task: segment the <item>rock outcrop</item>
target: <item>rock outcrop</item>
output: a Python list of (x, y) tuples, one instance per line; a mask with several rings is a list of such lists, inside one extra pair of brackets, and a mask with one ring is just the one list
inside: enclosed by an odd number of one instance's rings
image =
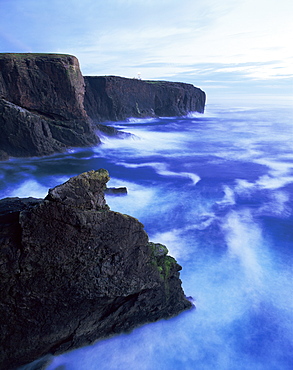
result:
[(181, 268), (172, 257), (168, 256), (167, 248), (160, 244), (150, 243), (141, 223), (132, 217), (109, 210), (104, 198), (104, 192), (109, 176), (105, 169), (84, 173), (50, 190), (45, 199), (24, 198), (7, 198), (0, 201), (0, 276), (1, 280), (0, 293), (0, 368), (8, 370), (32, 361), (48, 353), (59, 353), (76, 348), (117, 333), (130, 330), (139, 325), (175, 315), (192, 306), (184, 295), (178, 273)]
[(47, 155), (61, 151), (70, 146), (87, 146), (96, 144), (99, 140), (92, 129), (90, 120), (83, 107), (84, 95), (84, 80), (81, 74), (78, 61), (74, 56), (49, 54), (6, 54), (0, 54), (0, 126), (1, 132), (0, 141), (1, 157), (10, 156), (38, 156)]
[(201, 90), (190, 84), (164, 81), (149, 81), (112, 76), (85, 76), (86, 89), (84, 105), (89, 116), (95, 121), (110, 121), (123, 120), (129, 117), (177, 116), (181, 116), (193, 111), (203, 113), (205, 105), (205, 93)]

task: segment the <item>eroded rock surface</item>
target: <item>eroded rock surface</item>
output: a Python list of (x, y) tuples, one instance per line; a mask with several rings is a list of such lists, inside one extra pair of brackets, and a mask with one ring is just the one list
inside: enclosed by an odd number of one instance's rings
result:
[(7, 198), (0, 201), (0, 276), (1, 280), (0, 295), (0, 369), (11, 369), (51, 353), (59, 353), (85, 345), (114, 334), (130, 330), (139, 325), (175, 315), (182, 311), (191, 307), (191, 303), (185, 298), (178, 272), (181, 268), (172, 257), (167, 255), (167, 248), (161, 244), (150, 243), (142, 224), (133, 217), (109, 210), (104, 198), (104, 190), (110, 175), (105, 169), (84, 173), (49, 191), (45, 199), (24, 198)]
[(146, 81), (142, 80), (125, 78), (116, 76), (85, 76), (86, 89), (84, 105), (89, 116), (95, 121), (110, 121), (123, 120), (129, 117), (175, 116), (180, 116), (185, 115), (190, 112), (198, 112), (203, 113), (205, 106), (205, 94), (201, 89), (197, 88), (190, 84), (174, 82), (160, 81)]
[(93, 131), (90, 120), (84, 109), (84, 80), (80, 70), (78, 61), (74, 56), (57, 54), (44, 54), (0, 53), (0, 127), (1, 131), (0, 142), (0, 149), (10, 156), (40, 156), (59, 152), (70, 146), (87, 146), (96, 144), (99, 140)]

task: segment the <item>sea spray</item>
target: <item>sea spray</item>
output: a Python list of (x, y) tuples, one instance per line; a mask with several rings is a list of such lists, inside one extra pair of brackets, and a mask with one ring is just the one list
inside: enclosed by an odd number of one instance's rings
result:
[[(248, 105), (244, 106), (208, 106), (207, 111), (213, 114), (191, 117), (120, 122), (110, 124), (134, 135), (123, 140), (108, 138), (102, 145), (46, 159), (25, 160), (31, 166), (28, 171), (13, 159), (1, 167), (1, 194), (23, 195), (22, 184), (31, 179), (33, 188), (57, 181), (59, 176), (69, 176), (94, 168), (106, 167), (112, 175), (110, 186), (127, 186), (128, 196), (107, 198), (111, 209), (137, 217), (144, 225), (152, 240), (165, 244), (183, 267), (181, 276), (186, 294), (193, 297), (196, 309), (167, 321), (162, 321), (135, 329), (132, 333), (121, 335), (55, 358), (48, 370), (64, 369), (69, 370), (154, 370), (234, 369), (241, 370), (288, 370), (292, 368), (292, 293), (293, 189), (292, 112), (290, 107)], [(200, 181), (193, 181), (189, 174), (196, 176)]]

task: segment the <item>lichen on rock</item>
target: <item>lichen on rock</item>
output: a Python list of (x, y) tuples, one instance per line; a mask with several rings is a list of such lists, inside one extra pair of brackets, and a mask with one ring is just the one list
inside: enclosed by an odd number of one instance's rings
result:
[(45, 199), (52, 201), (56, 201), (66, 205), (71, 205), (71, 206), (83, 209), (97, 209), (95, 210), (110, 209), (106, 204), (103, 191), (106, 189), (106, 184), (110, 179), (108, 171), (101, 169), (97, 171), (93, 170), (72, 178), (63, 184), (49, 190), (47, 197)]

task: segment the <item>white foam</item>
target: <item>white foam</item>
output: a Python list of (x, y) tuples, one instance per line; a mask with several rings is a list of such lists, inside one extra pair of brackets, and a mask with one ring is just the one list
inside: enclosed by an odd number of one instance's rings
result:
[(244, 179), (236, 179), (235, 181), (236, 183), (235, 190), (237, 193), (241, 193), (249, 191), (251, 189), (256, 186), (256, 184), (252, 182), (250, 182)]
[(223, 222), (222, 227), (225, 233), (225, 237), (231, 259), (237, 259), (246, 277), (247, 281), (253, 281), (253, 284), (261, 284), (262, 272), (262, 268), (257, 253), (259, 246), (263, 244), (263, 242), (260, 229), (257, 226), (253, 221), (250, 211), (246, 210), (240, 211), (242, 212), (231, 211), (226, 217)]
[[(176, 228), (164, 232), (160, 232), (150, 235), (150, 240), (161, 243), (166, 245), (171, 255), (178, 259), (183, 260), (190, 260), (190, 247), (184, 238), (187, 232), (193, 230), (203, 230), (210, 226), (214, 221), (216, 217), (214, 213), (207, 212), (205, 213), (190, 215), (190, 220), (185, 227), (181, 228)], [(192, 240), (192, 251), (194, 252), (198, 245), (198, 241)]]
[(254, 162), (268, 166), (270, 169), (268, 174), (260, 176), (255, 182), (250, 182), (246, 180), (242, 179), (237, 179), (236, 183), (235, 192), (242, 193), (250, 191), (254, 188), (262, 189), (275, 190), (283, 187), (293, 182), (293, 177), (291, 173), (293, 169), (293, 164), (285, 162), (283, 162), (261, 159)]
[(48, 187), (40, 184), (40, 183), (35, 180), (27, 180), (20, 185), (14, 188), (15, 189), (10, 189), (6, 192), (6, 196), (9, 197), (18, 197), (22, 198), (28, 197), (43, 198), (47, 195), (48, 191)]
[(170, 176), (179, 177), (188, 178), (192, 181), (193, 185), (196, 185), (201, 179), (199, 176), (193, 173), (187, 172), (174, 172), (166, 169), (166, 166), (162, 165), (161, 165), (156, 168), (155, 169), (158, 174), (169, 177)]
[(136, 168), (148, 166), (151, 167), (160, 175), (170, 177), (168, 176), (179, 177), (188, 178), (192, 181), (193, 185), (196, 185), (201, 179), (198, 175), (190, 172), (176, 172), (168, 170), (167, 166), (165, 163), (157, 162), (149, 162), (138, 164), (129, 163), (125, 162), (119, 162), (116, 164), (122, 165), (127, 168)]
[(140, 219), (146, 208), (152, 208), (152, 205), (156, 196), (156, 189), (142, 186), (135, 183), (113, 178), (107, 184), (108, 187), (126, 187), (128, 192), (127, 191), (127, 196), (116, 196), (106, 195), (105, 197), (109, 206), (112, 210), (127, 214)]
[(227, 206), (230, 205), (234, 205), (235, 203), (235, 195), (234, 191), (228, 186), (226, 185), (224, 186), (223, 187), (224, 195), (223, 200), (215, 202), (219, 205)]
[(200, 118), (217, 117), (218, 115), (216, 113), (211, 110), (207, 108), (206, 108), (204, 112), (205, 113), (194, 112), (190, 112), (185, 116), (188, 118)]
[(191, 225), (185, 229), (186, 231), (194, 229), (203, 230), (207, 228), (213, 223), (216, 218), (215, 214), (213, 213), (202, 213), (199, 217), (199, 218), (196, 224), (192, 225)]
[(173, 151), (180, 148), (184, 145), (186, 138), (185, 133), (175, 132), (157, 132), (155, 133), (146, 129), (136, 128), (127, 129), (127, 132), (132, 134), (122, 139), (109, 137), (103, 137), (102, 145), (97, 146), (92, 149), (100, 154), (101, 150), (107, 151), (110, 149), (116, 150), (114, 151), (124, 150), (130, 153), (133, 151), (136, 157), (141, 157), (147, 155), (155, 155), (159, 152), (169, 151)]
[(152, 235), (149, 235), (150, 239), (154, 242), (158, 242), (165, 245), (168, 249), (170, 254), (171, 255), (177, 259), (179, 258), (182, 260), (188, 259), (188, 253), (185, 251), (189, 250), (184, 246), (184, 244), (182, 241), (182, 229), (174, 229), (167, 231), (163, 232), (159, 232)]
[(151, 118), (153, 117), (145, 118), (139, 118), (131, 117), (126, 120), (126, 122), (133, 123), (140, 123), (142, 124), (155, 122), (159, 121), (159, 118)]
[(264, 175), (263, 177), (262, 175), (256, 183), (260, 188), (267, 189), (276, 189), (281, 188), (291, 183), (293, 183), (293, 176), (275, 177), (268, 175)]
[(290, 199), (290, 198), (287, 192), (283, 191), (276, 191), (270, 194), (270, 200), (265, 204), (261, 207), (259, 208), (258, 213), (259, 214), (273, 215), (276, 216), (284, 218), (288, 217), (291, 215), (292, 211), (288, 203)]

